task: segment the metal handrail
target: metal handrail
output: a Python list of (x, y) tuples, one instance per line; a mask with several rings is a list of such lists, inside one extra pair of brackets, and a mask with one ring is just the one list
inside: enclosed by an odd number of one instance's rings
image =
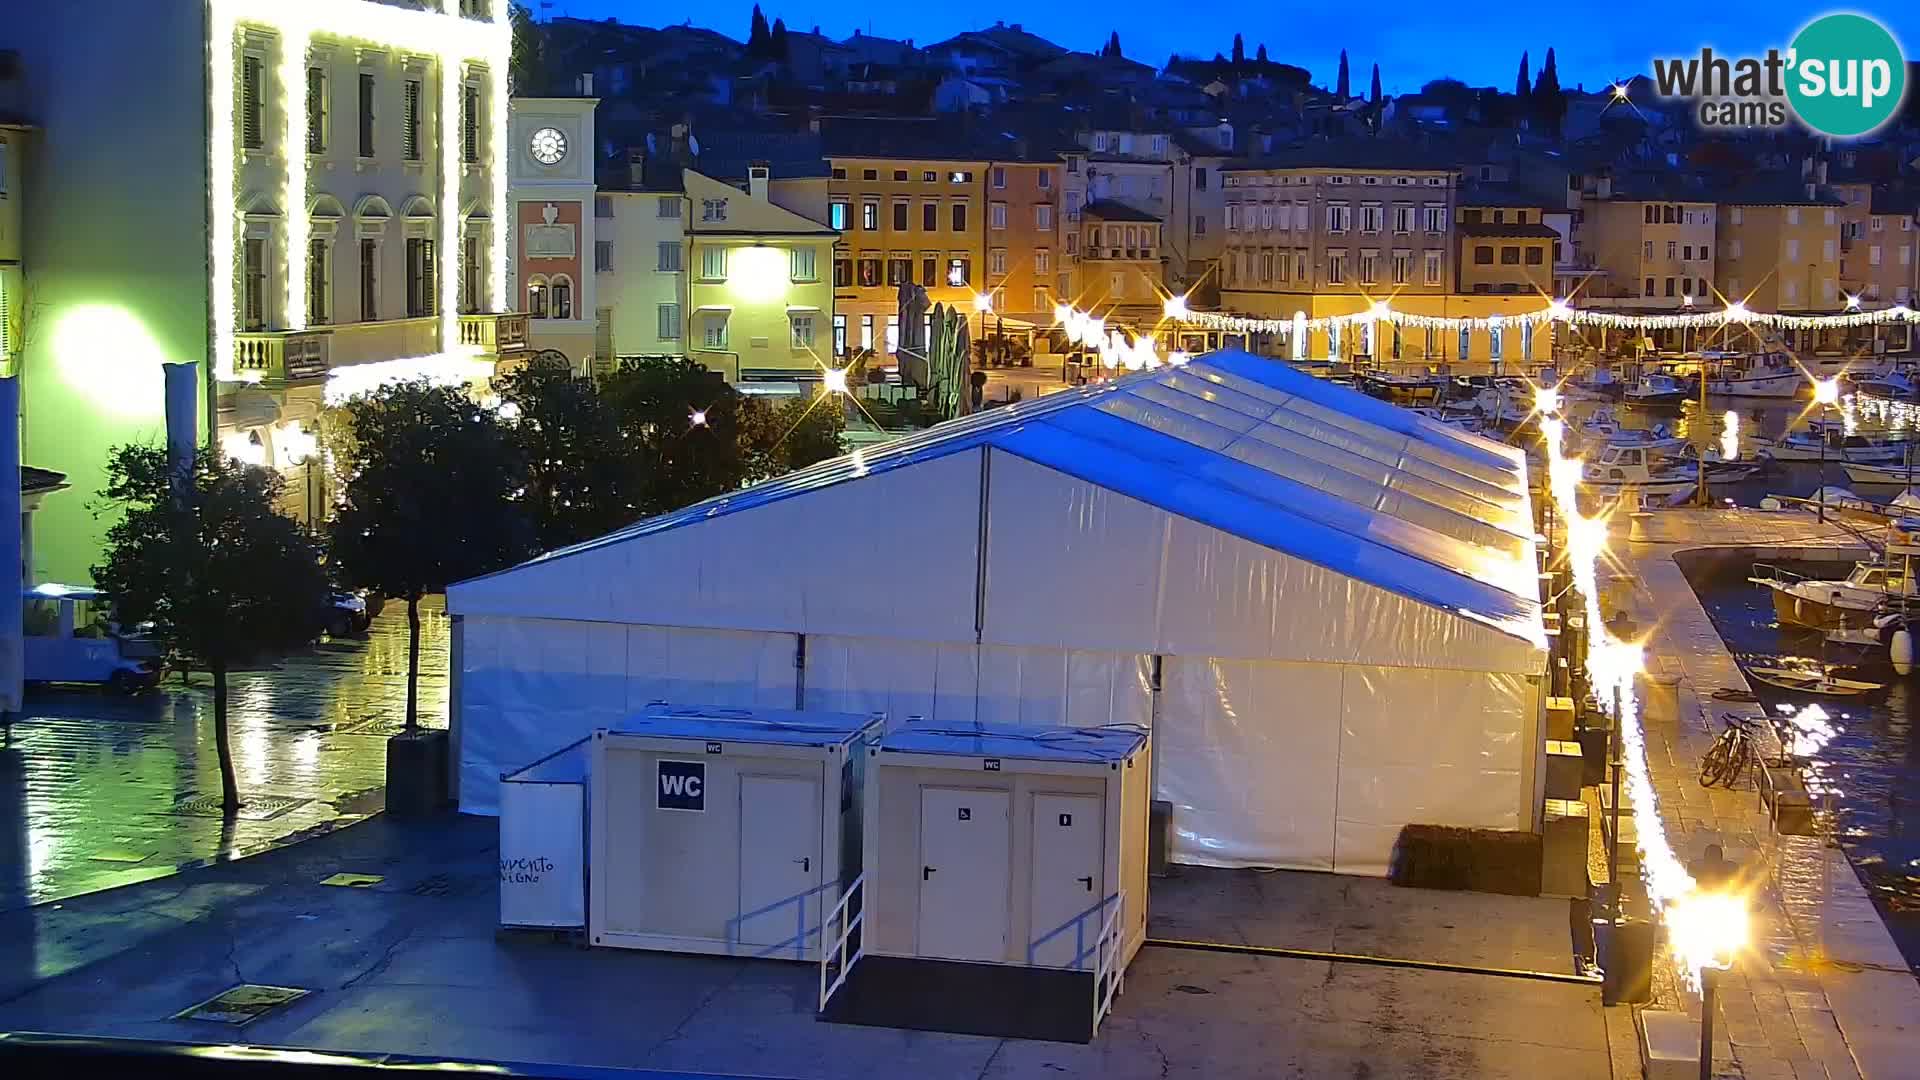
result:
[(1805, 576), (1769, 563), (1754, 563), (1753, 568), (1752, 579), (1786, 585), (1796, 584), (1810, 580)]
[(1098, 937), (1092, 947), (1084, 943), (1084, 924), (1088, 917), (1102, 911), (1109, 905), (1119, 901), (1120, 893), (1116, 892), (1108, 895), (1030, 943), (1027, 954), (1028, 966), (1036, 966), (1036, 956), (1040, 947), (1070, 929), (1075, 931), (1075, 954), (1067, 966), (1076, 969), (1080, 967), (1082, 960), (1098, 948)]
[(769, 914), (789, 905), (796, 905), (796, 934), (780, 941), (763, 947), (759, 952), (750, 954), (757, 958), (769, 956), (792, 945), (795, 959), (803, 959), (808, 938), (821, 932), (823, 924), (816, 924), (810, 928), (806, 923), (806, 900), (814, 895), (839, 887), (839, 881), (831, 881), (764, 905), (757, 909), (739, 914), (727, 920), (726, 940), (730, 951), (738, 955), (738, 948), (747, 944), (738, 939), (746, 920)]
[(1100, 935), (1095, 944), (1096, 953), (1093, 986), (1094, 999), (1093, 1034), (1097, 1036), (1099, 1026), (1108, 1013), (1124, 979), (1122, 914), (1124, 910), (1124, 897), (1116, 894), (1117, 900), (1113, 911), (1103, 922)]
[[(853, 965), (864, 955), (864, 942), (855, 946), (850, 958), (847, 951), (849, 942), (864, 922), (864, 910), (850, 913), (852, 901), (860, 895), (864, 881), (863, 872), (851, 884), (822, 923), (823, 943), (820, 961), (819, 1010), (824, 1012), (831, 996), (843, 986)], [(824, 943), (824, 936), (829, 926), (837, 927), (830, 945)]]

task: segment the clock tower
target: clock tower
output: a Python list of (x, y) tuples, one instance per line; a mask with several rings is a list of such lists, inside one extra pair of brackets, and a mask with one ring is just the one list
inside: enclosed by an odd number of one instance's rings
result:
[(598, 156), (594, 127), (595, 99), (584, 84), (581, 96), (512, 99), (509, 149), (510, 289), (516, 298), (514, 307), (528, 312), (530, 344), (534, 351), (556, 350), (567, 357), (577, 371), (591, 371), (596, 361), (611, 362), (611, 356), (598, 356), (607, 335), (602, 334), (596, 282), (595, 167)]

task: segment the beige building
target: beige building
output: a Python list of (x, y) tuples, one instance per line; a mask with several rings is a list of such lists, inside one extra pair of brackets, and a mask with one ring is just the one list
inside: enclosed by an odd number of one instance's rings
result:
[(1161, 320), (1165, 295), (1161, 282), (1163, 227), (1160, 219), (1142, 209), (1110, 200), (1089, 203), (1082, 210), (1081, 221), (1069, 244), (1076, 257), (1072, 305), (1102, 316), (1117, 325), (1131, 326), (1144, 331)]
[(1839, 312), (1845, 307), (1840, 290), (1840, 200), (1822, 189), (1796, 182), (1780, 185), (1753, 186), (1719, 198), (1720, 221), (1716, 249), (1720, 288), (1729, 300), (1740, 300), (1756, 312), (1801, 313)]
[(1920, 260), (1916, 256), (1915, 203), (1912, 197), (1862, 183), (1834, 184), (1831, 190), (1840, 201), (1840, 288), (1844, 298), (1857, 298), (1863, 310), (1912, 303)]
[(1571, 299), (1576, 306), (1634, 312), (1680, 311), (1690, 305), (1716, 305), (1716, 205), (1699, 199), (1617, 196), (1603, 183), (1600, 192), (1583, 199), (1581, 218), (1575, 232), (1575, 244), (1592, 261), (1593, 273), (1582, 281)]

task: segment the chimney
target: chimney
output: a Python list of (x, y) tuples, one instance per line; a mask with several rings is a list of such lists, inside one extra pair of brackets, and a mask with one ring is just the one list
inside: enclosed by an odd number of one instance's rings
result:
[(769, 198), (770, 167), (766, 161), (754, 161), (749, 164), (748, 173), (748, 193), (754, 200), (765, 201)]
[(1828, 182), (1828, 177), (1829, 163), (1824, 157), (1816, 164), (1816, 172), (1817, 182), (1823, 185)]
[(645, 171), (646, 151), (643, 146), (627, 147), (626, 155), (629, 187), (637, 191), (645, 188)]
[(586, 97), (592, 97), (594, 93), (594, 78), (592, 72), (585, 72), (580, 75), (577, 82), (579, 96)]
[(690, 126), (685, 123), (675, 123), (670, 130), (670, 157), (677, 164), (683, 167), (691, 167), (693, 163), (690, 145)]

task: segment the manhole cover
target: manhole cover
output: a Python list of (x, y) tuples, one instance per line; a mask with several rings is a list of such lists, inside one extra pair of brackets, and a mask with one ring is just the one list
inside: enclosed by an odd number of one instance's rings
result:
[(176, 1014), (175, 1019), (188, 1019), (239, 1026), (245, 1024), (307, 995), (309, 991), (304, 989), (252, 984), (240, 984), (207, 1001)]
[[(259, 794), (243, 795), (243, 804), (236, 815), (240, 820), (259, 821), (270, 820), (306, 804), (308, 799)], [(181, 799), (167, 812), (175, 815), (217, 818), (225, 816), (220, 795), (196, 795)]]
[(356, 888), (367, 888), (380, 883), (384, 880), (384, 876), (350, 873), (337, 873), (321, 880), (320, 885)]

